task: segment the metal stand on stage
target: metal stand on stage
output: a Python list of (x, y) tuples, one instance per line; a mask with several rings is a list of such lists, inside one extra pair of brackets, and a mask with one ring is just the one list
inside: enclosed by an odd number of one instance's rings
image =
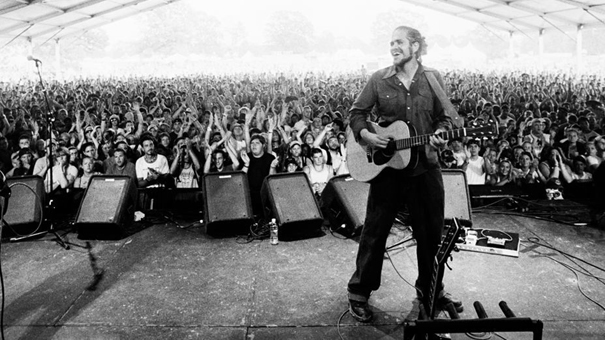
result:
[(49, 203), (45, 212), (46, 219), (49, 223), (48, 230), (32, 234), (9, 239), (13, 242), (25, 240), (41, 236), (48, 233), (52, 233), (55, 237), (55, 241), (61, 246), (66, 249), (70, 249), (69, 242), (65, 241), (58, 233), (54, 226), (54, 221), (53, 217), (54, 212), (52, 187), (53, 183), (53, 173), (52, 169), (54, 165), (54, 157), (52, 143), (53, 143), (52, 126), (55, 120), (54, 112), (51, 108), (47, 93), (47, 91), (43, 81), (40, 69), (41, 61), (32, 57), (28, 57), (28, 59), (33, 60), (36, 66), (40, 85), (43, 92), (47, 108), (46, 120), (48, 132), (48, 137), (50, 141), (49, 145), (47, 147), (47, 155), (49, 178), (49, 184), (50, 190), (48, 190), (49, 199), (48, 200)]
[(421, 320), (404, 321), (404, 339), (411, 339), (418, 335), (433, 334), (460, 333), (521, 332), (533, 332), (533, 340), (542, 340), (543, 324), (540, 320), (534, 320), (524, 317), (516, 317), (514, 313), (510, 310), (505, 301), (501, 301), (499, 305), (505, 316), (504, 318), (488, 318), (482, 305), (479, 301), (473, 303), (479, 319), (460, 319), (454, 308), (447, 311), (452, 319)]

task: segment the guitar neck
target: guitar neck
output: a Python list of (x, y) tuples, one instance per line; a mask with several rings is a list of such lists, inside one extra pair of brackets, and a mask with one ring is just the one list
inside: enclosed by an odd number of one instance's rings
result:
[(429, 288), (429, 294), (427, 308), (427, 315), (428, 319), (433, 319), (434, 317), (435, 294), (437, 287), (438, 276), (439, 270), (439, 262), (437, 258), (435, 258), (432, 276), (431, 280), (431, 284)]
[[(410, 148), (427, 144), (430, 142), (430, 137), (435, 134), (424, 134), (426, 135), (421, 135), (395, 140), (396, 149), (398, 150)], [(467, 129), (464, 128), (460, 129), (453, 130), (441, 132), (440, 136), (445, 139), (460, 138), (467, 136)]]
[(449, 255), (453, 249), (456, 239), (461, 231), (456, 218), (454, 218), (454, 226), (444, 226), (445, 230), (445, 235), (442, 240), (441, 244), (434, 259), (433, 265), (433, 269), (428, 295), (429, 293), (428, 299), (425, 299), (425, 307), (427, 314), (427, 318), (432, 319), (434, 318), (436, 294), (437, 290), (437, 285), (440, 281), (440, 275), (443, 276), (442, 268), (442, 264), (446, 262)]

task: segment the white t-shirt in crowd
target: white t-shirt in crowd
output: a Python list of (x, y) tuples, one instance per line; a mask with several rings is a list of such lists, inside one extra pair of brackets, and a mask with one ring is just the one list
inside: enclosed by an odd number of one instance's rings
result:
[(474, 160), (471, 158), (468, 159), (468, 165), (466, 171), (467, 184), (471, 185), (484, 185), (486, 178), (486, 174), (484, 170), (484, 166), (485, 162), (482, 156), (478, 156), (478, 158)]
[[(137, 179), (138, 178), (146, 179), (149, 174), (149, 168), (156, 170), (159, 174), (168, 174), (170, 170), (168, 164), (166, 157), (160, 154), (158, 154), (156, 159), (153, 163), (149, 163), (145, 161), (145, 156), (141, 156), (136, 162), (135, 166)], [(159, 185), (153, 185), (149, 187), (156, 187)]]

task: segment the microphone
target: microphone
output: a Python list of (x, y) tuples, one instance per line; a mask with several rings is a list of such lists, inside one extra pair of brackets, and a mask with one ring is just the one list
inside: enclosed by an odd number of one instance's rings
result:
[(34, 62), (42, 64), (41, 60), (38, 59), (33, 57), (32, 55), (28, 55), (27, 58), (27, 59), (31, 61), (36, 61)]

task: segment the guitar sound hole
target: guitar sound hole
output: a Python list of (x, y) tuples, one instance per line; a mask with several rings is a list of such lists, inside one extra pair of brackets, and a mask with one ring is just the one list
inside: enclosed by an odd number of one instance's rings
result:
[(395, 153), (396, 150), (395, 143), (392, 139), (387, 145), (387, 147), (383, 149), (381, 149), (375, 152), (374, 157), (374, 163), (377, 165), (382, 165), (388, 163)]

